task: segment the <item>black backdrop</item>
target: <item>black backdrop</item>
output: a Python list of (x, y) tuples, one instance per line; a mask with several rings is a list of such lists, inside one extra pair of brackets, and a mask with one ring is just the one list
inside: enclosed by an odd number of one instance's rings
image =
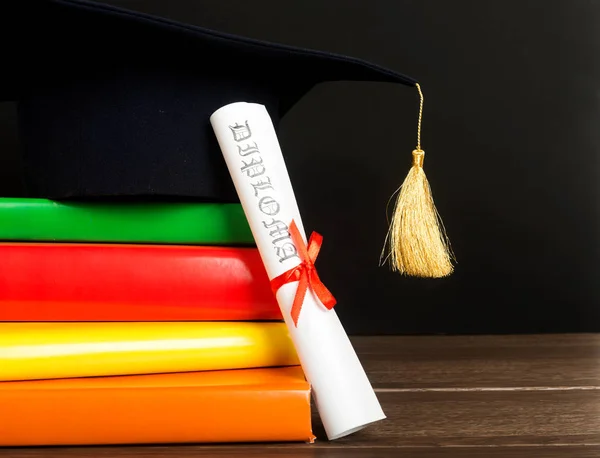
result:
[[(280, 137), (307, 229), (322, 232), (326, 241), (317, 265), (322, 278), (338, 299), (337, 311), (350, 333), (479, 333), (600, 331), (600, 180), (600, 26), (600, 1), (529, 0), (481, 1), (453, 0), (326, 0), (265, 1), (207, 0), (111, 0), (113, 4), (252, 37), (358, 56), (419, 78), (426, 94), (424, 137), (426, 168), (459, 263), (452, 278), (432, 281), (402, 278), (377, 264), (386, 229), (385, 202), (405, 176), (414, 144), (417, 101), (414, 89), (374, 83), (325, 83), (316, 88), (284, 118)], [(0, 192), (4, 195), (21, 195), (18, 149), (13, 106), (6, 104), (0, 109)]]

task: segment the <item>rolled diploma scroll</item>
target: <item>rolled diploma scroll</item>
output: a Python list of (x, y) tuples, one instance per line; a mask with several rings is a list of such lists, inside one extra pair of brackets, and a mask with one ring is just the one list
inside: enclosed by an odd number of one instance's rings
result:
[[(272, 121), (263, 105), (241, 102), (227, 105), (214, 112), (210, 119), (270, 280), (301, 264), (300, 258), (292, 255), (295, 250), (286, 230), (293, 218), (306, 241), (297, 204)], [(296, 328), (290, 313), (298, 282), (282, 285), (276, 296), (308, 382), (312, 385), (314, 399), (329, 440), (343, 437), (385, 417), (377, 398), (345, 331), (334, 310), (327, 310), (309, 289), (304, 301)]]

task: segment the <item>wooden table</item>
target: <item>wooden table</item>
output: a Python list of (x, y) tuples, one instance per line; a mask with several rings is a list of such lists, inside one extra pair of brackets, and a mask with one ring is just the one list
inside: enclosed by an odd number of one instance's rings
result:
[(38, 458), (129, 457), (274, 457), (307, 457), (350, 458), (359, 457), (470, 458), (527, 457), (544, 458), (567, 457), (600, 457), (600, 335), (547, 335), (543, 336), (514, 336), (356, 337), (353, 341), (389, 418), (347, 438), (332, 442), (326, 442), (318, 417), (314, 415), (314, 430), (319, 439), (315, 444), (273, 444), (259, 445), (36, 448), (0, 449), (0, 457)]

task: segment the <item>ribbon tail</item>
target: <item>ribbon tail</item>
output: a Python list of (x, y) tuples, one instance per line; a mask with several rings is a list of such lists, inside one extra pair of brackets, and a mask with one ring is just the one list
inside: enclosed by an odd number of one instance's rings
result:
[(289, 233), (296, 248), (300, 259), (303, 261), (309, 261), (309, 256), (306, 245), (302, 237), (295, 221), (296, 220), (292, 220), (289, 227)]
[(323, 238), (320, 234), (316, 232), (312, 232), (312, 233), (309, 239), (307, 253), (310, 260), (314, 265), (316, 260), (323, 243)]
[(307, 274), (304, 271), (300, 276), (298, 287), (296, 292), (290, 313), (293, 321), (296, 327), (298, 326), (298, 321), (299, 317), (302, 307), (308, 288), (309, 283)]
[(329, 310), (330, 310), (335, 306), (337, 302), (335, 298), (332, 294), (323, 283), (320, 279), (315, 269), (310, 274), (310, 285), (312, 290), (318, 298), (323, 305)]

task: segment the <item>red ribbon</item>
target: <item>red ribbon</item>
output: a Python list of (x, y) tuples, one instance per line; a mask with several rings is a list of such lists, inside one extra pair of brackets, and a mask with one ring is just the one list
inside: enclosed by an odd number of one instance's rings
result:
[(323, 238), (320, 234), (313, 232), (310, 237), (307, 248), (294, 220), (292, 220), (289, 228), (289, 232), (301, 260), (300, 264), (271, 280), (271, 288), (275, 294), (284, 284), (298, 281), (299, 283), (291, 310), (291, 316), (296, 327), (302, 306), (305, 297), (309, 286), (314, 293), (325, 307), (330, 310), (336, 305), (336, 301), (334, 297), (322, 282), (317, 273), (314, 263), (322, 246)]

